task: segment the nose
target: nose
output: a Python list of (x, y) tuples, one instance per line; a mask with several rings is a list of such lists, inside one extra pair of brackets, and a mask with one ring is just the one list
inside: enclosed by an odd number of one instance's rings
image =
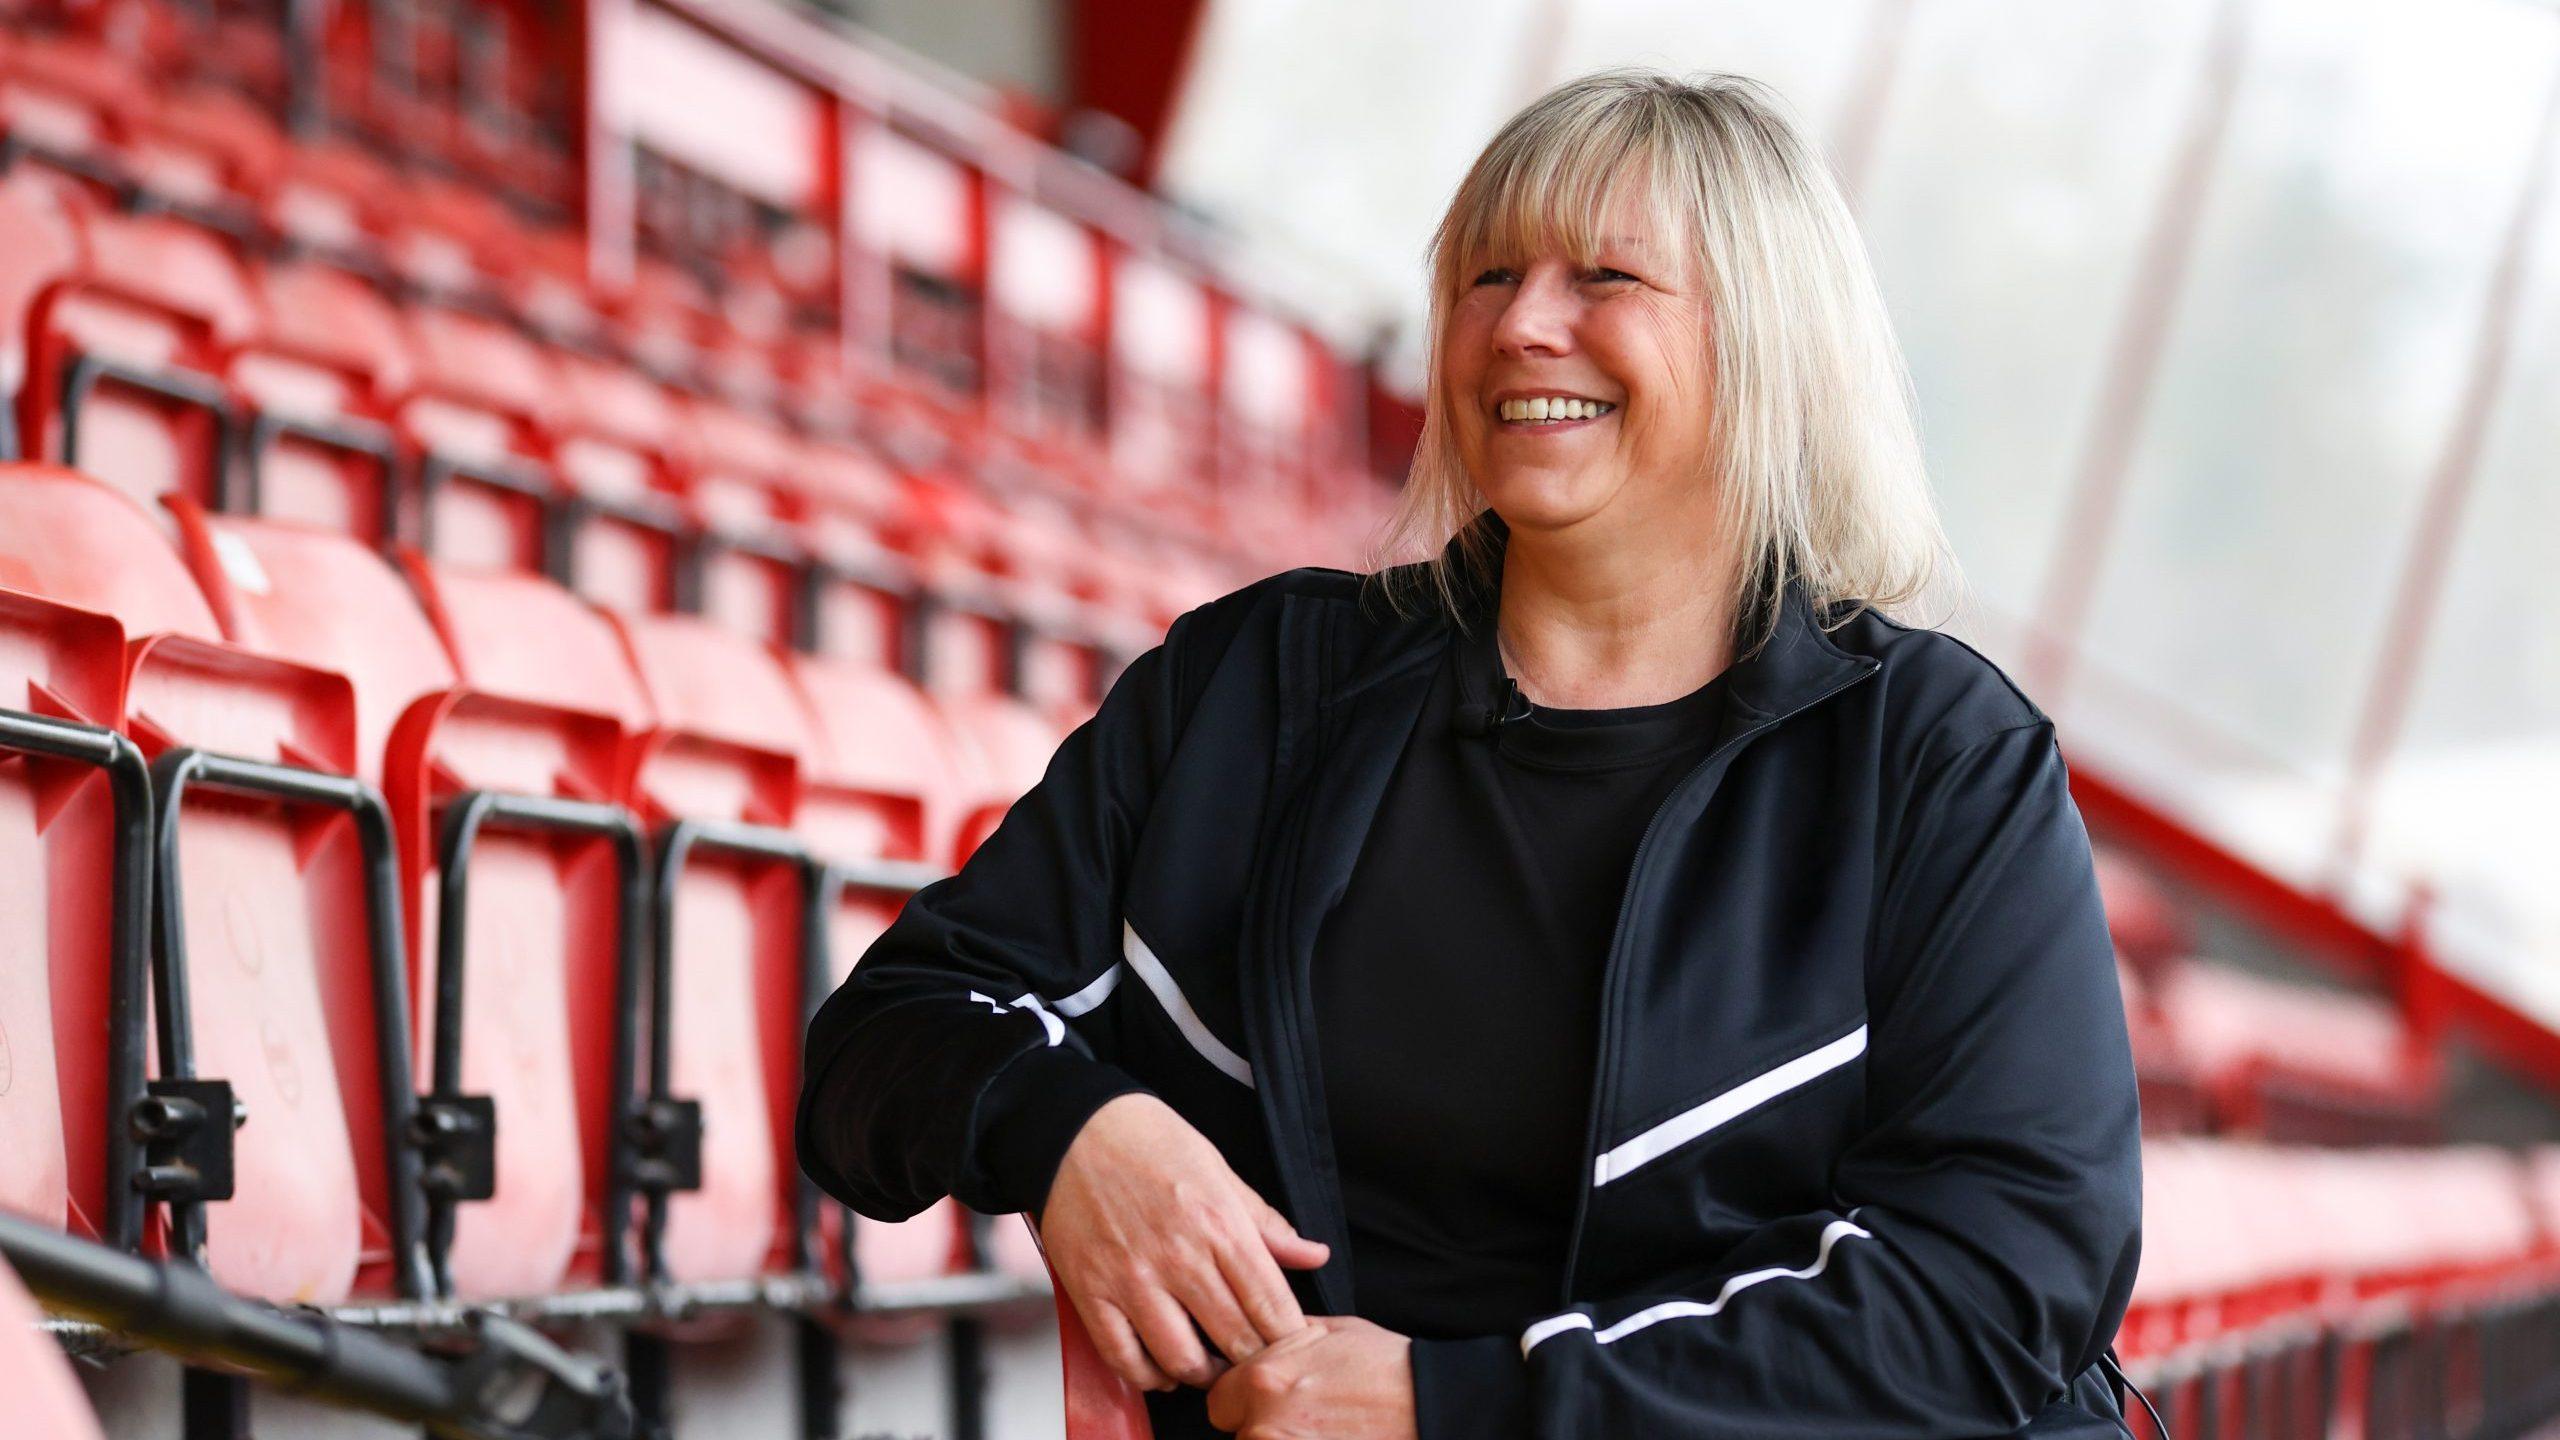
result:
[(1548, 263), (1530, 267), (1522, 277), (1494, 330), (1494, 346), (1507, 357), (1520, 358), (1535, 352), (1556, 356), (1572, 352), (1575, 297), (1562, 268)]

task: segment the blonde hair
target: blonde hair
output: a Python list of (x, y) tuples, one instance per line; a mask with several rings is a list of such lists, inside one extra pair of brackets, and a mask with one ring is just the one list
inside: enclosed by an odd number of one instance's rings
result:
[[(1775, 92), (1748, 77), (1713, 72), (1685, 80), (1642, 68), (1617, 68), (1566, 81), (1522, 109), (1489, 142), (1461, 183), (1432, 238), (1426, 416), (1406, 486), (1378, 541), (1376, 565), (1397, 608), (1412, 614), (1411, 592), (1429, 589), (1462, 625), (1460, 564), (1484, 576), (1496, 544), (1488, 526), (1475, 523), (1484, 503), (1458, 457), (1441, 376), (1446, 319), (1471, 261), (1484, 254), (1531, 255), (1555, 249), (1589, 265), (1601, 247), (1604, 220), (1622, 185), (1641, 182), (1657, 237), (1687, 237), (1707, 301), (1714, 412), (1704, 473), (1722, 490), (1725, 531), (1737, 544), (1735, 615), (1760, 617), (1754, 651), (1775, 631), (1779, 596), (1801, 574), (1818, 606), (1846, 608), (1832, 629), (1866, 606), (1903, 619), (1935, 583), (1958, 584), (1927, 480), (1910, 381), (1856, 223), (1826, 162), (1789, 120)], [(1429, 550), (1430, 563), (1387, 570), (1384, 560)]]

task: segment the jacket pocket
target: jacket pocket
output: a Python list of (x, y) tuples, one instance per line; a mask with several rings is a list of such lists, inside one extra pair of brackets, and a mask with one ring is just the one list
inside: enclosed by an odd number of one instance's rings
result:
[(1865, 1053), (1868, 1026), (1862, 1021), (1845, 1034), (1764, 1069), (1602, 1151), (1596, 1162), (1594, 1185), (1606, 1185), (1852, 1063)]

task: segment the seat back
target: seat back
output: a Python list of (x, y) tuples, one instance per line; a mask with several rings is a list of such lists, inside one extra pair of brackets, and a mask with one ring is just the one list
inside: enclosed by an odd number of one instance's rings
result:
[(177, 492), (215, 503), (225, 482), (228, 402), (218, 378), (224, 353), (254, 335), (257, 313), (245, 275), (221, 235), (169, 215), (95, 213), (77, 217), (82, 237), (82, 264), (40, 299), (34, 319), (34, 351), (27, 381), (30, 453), (76, 466), (143, 500)]
[[(390, 1232), (385, 1157), (377, 1144), (359, 1148), (350, 1130), (379, 1135), (383, 1057), (375, 1044), (367, 930), (340, 927), (362, 904), (331, 893), (363, 867), (329, 861), (330, 848), (352, 845), (349, 827), (304, 809), (199, 792), (186, 801), (177, 854), (196, 1073), (229, 1081), (254, 1122), (235, 1133), (236, 1198), (208, 1205), (207, 1264), (228, 1287), (257, 1297), (327, 1302), (351, 1293), (363, 1245), (383, 1259)], [(222, 644), (210, 607), (151, 518), (130, 498), (85, 475), (42, 465), (0, 469), (0, 584), (117, 618), (129, 640), (124, 703), (115, 720), (151, 756), (180, 745), (349, 775), (355, 748), (353, 697), (345, 679)], [(105, 1015), (104, 972), (78, 980), (74, 1013)]]
[[(806, 773), (796, 828), (821, 856), (836, 863), (884, 858), (920, 862), (947, 855), (963, 801), (957, 744), (941, 714), (903, 677), (872, 667), (802, 655), (784, 657), (817, 743)], [(860, 1273), (868, 1283), (914, 1280), (951, 1272), (962, 1254), (963, 1211), (947, 1198), (913, 1218), (893, 1224), (858, 1219), (852, 1232)], [(905, 896), (849, 887), (840, 896), (831, 918), (825, 988), (832, 991), (901, 910)], [(865, 1322), (865, 1338), (888, 1341), (921, 1340), (932, 1327), (920, 1318), (891, 1323)], [(831, 1211), (821, 1218), (830, 1235), (845, 1218)]]
[[(9, 1078), (0, 1088), (0, 1208), (94, 1237), (101, 1234), (105, 1127), (108, 1113), (105, 986), (110, 951), (111, 807), (106, 778), (75, 762), (0, 751), (0, 957), (0, 1067)], [(48, 718), (107, 725), (121, 709), (123, 631), (110, 617), (0, 590), (0, 707)]]
[[(475, 969), (465, 990), (461, 1056), (465, 1091), (495, 1096), (501, 1118), (499, 1192), (490, 1202), (462, 1208), (449, 1261), (454, 1287), (464, 1298), (529, 1293), (603, 1276), (612, 1133), (621, 1102), (613, 1087), (622, 917), (614, 858), (602, 840), (485, 832), (471, 859), (465, 955)], [(414, 710), (394, 737), (387, 786), (396, 812), (427, 858), (428, 821), (439, 802), (467, 789), (620, 804), (631, 737), (650, 727), (648, 710), (619, 637), (594, 609), (543, 577), (438, 565), (410, 552), (403, 561), (460, 671), (462, 686), (446, 704)], [(420, 894), (433, 893), (431, 858), (414, 881)]]
[[(679, 1279), (735, 1279), (780, 1265), (794, 1238), (786, 1224), (801, 1183), (788, 1162), (808, 1001), (804, 976), (801, 875), (791, 864), (701, 849), (674, 879), (660, 903), (671, 907), (672, 1084), (676, 1093), (700, 1100), (703, 1114), (703, 1187), (672, 1197), (664, 1241), (667, 1269)], [(658, 720), (636, 753), (631, 786), (636, 810), (654, 827), (688, 820), (787, 829), (794, 823), (802, 765), (814, 746), (789, 680), (772, 653), (697, 617), (615, 614), (611, 617), (624, 637)]]

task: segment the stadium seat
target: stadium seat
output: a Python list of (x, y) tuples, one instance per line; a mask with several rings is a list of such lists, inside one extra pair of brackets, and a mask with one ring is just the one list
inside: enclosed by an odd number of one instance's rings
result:
[(565, 497), (549, 468), (545, 434), (559, 394), (559, 378), (538, 347), (492, 319), (424, 305), (410, 311), (410, 351), (415, 367), (412, 391), (399, 405), (397, 423), (421, 456), (422, 548), (438, 561), (552, 573), (565, 561), (555, 552), (550, 518)]
[(285, 158), (285, 141), (271, 115), (234, 89), (196, 85), (177, 89), (126, 115), (123, 164), (149, 207), (170, 209), (222, 230), (244, 245), (262, 240), (262, 201), (272, 189)]
[[(185, 802), (178, 872), (159, 876), (161, 887), (180, 882), (194, 1074), (229, 1081), (251, 1121), (234, 1135), (237, 1190), (174, 1243), (203, 1250), (213, 1274), (234, 1291), (282, 1301), (336, 1301), (352, 1293), (362, 1258), (400, 1265), (394, 1284), (414, 1291), (417, 1256), (390, 1253), (413, 1217), (399, 1153), (357, 1149), (350, 1132), (402, 1134), (409, 1091), (405, 1034), (377, 1043), (376, 984), (390, 976), (368, 944), (397, 964), (400, 936), (337, 928), (366, 908), (333, 882), (362, 883), (363, 865), (333, 861), (353, 840), (336, 816), (305, 805), (234, 797), (212, 782)], [(115, 617), (128, 639), (124, 704), (113, 720), (155, 758), (183, 746), (334, 777), (354, 773), (353, 699), (344, 679), (224, 644), (209, 606), (155, 522), (132, 498), (79, 473), (37, 465), (0, 471), (0, 577), (16, 590)], [(57, 979), (56, 1003), (75, 1017), (107, 1014), (104, 973)], [(72, 1053), (66, 1065), (102, 1066), (105, 1057)], [(158, 799), (165, 813), (174, 777), (162, 777)], [(89, 1157), (72, 1156), (74, 1175), (91, 1173)], [(96, 1090), (65, 1085), (67, 1104)], [(97, 1035), (105, 1028), (66, 1027), (62, 1033)]]
[[(559, 1288), (577, 1256), (599, 1253), (602, 1185), (590, 1183), (583, 1158), (608, 1131), (614, 984), (624, 956), (613, 822), (629, 832), (627, 812), (593, 800), (612, 793), (627, 717), (568, 710), (464, 687), (440, 638), (400, 578), (375, 552), (346, 536), (293, 525), (211, 516), (185, 506), (179, 519), (188, 556), (231, 637), (265, 652), (345, 673), (355, 688), (362, 773), (384, 787), (400, 840), (418, 1053), (444, 1068), (434, 1079), (439, 1097), (490, 1096), (497, 1117), (493, 1194), (457, 1209), (440, 1269), (465, 1300), (537, 1295)], [(440, 848), (459, 796), (473, 792), (600, 808), (574, 831), (479, 809), (470, 857), (463, 955), (479, 972), (459, 992), (457, 1021), (439, 1010)], [(612, 636), (595, 626), (588, 638), (611, 651)], [(470, 580), (435, 585), (440, 598)]]
[[(109, 1057), (101, 1046), (81, 1038), (104, 1034), (116, 887), (147, 883), (147, 862), (117, 876), (112, 828), (118, 799), (97, 767), (0, 749), (0, 948), (0, 1035), (10, 1081), (0, 1092), (0, 1207), (93, 1238), (104, 1234), (106, 1142), (102, 1129), (109, 1111)], [(114, 619), (0, 589), (0, 708), (21, 716), (107, 727), (121, 711), (123, 631)], [(143, 814), (125, 818), (147, 824), (147, 794), (122, 797)], [(22, 586), (22, 576), (0, 567), (0, 585)]]
[(808, 576), (807, 559), (791, 526), (794, 468), (806, 450), (780, 424), (746, 409), (705, 399), (692, 402), (685, 411), (691, 461), (684, 488), (703, 529), (697, 579), (701, 613), (738, 633), (776, 645), (798, 641)]
[(127, 183), (120, 155), (121, 118), (142, 109), (149, 93), (147, 80), (127, 58), (86, 35), (11, 32), (0, 35), (0, 156), (12, 167), (27, 162), (61, 173), (106, 199)]
[[(961, 796), (955, 742), (941, 713), (905, 678), (874, 667), (793, 654), (784, 660), (808, 715), (814, 743), (804, 780), (795, 828), (822, 859), (834, 864), (884, 859), (921, 863), (948, 854)], [(865, 1285), (909, 1281), (949, 1273), (964, 1256), (963, 1210), (947, 1198), (903, 1223), (852, 1220), (858, 1272)], [(825, 989), (831, 992), (904, 906), (904, 894), (848, 885), (832, 910)], [(857, 1323), (855, 1331), (873, 1341), (921, 1339), (935, 1327), (929, 1316)], [(832, 1228), (847, 1218), (835, 1212), (825, 1217), (832, 1245)]]
[[(576, 1134), (570, 1153), (543, 1161), (543, 1175), (581, 1174), (585, 1186), (569, 1279), (633, 1278), (621, 1225), (607, 1242), (616, 1118), (625, 1104), (613, 1081), (621, 1025), (615, 990), (626, 956), (622, 889), (611, 856), (594, 844), (500, 829), (481, 839), (471, 863), (468, 956), (502, 956), (510, 974), (500, 985), (473, 984), (463, 1027), (467, 1090), (496, 1096), (502, 1118), (528, 1106), (538, 1133), (557, 1133), (563, 1100), (573, 1099)], [(425, 816), (462, 791), (489, 791), (606, 805), (623, 802), (627, 743), (652, 725), (651, 713), (620, 637), (597, 611), (544, 577), (436, 564), (410, 551), (402, 559), (426, 611), (453, 658), (462, 688), (424, 710), (414, 709), (395, 735), (388, 780), (395, 807), (405, 818)], [(491, 1205), (464, 1207), (455, 1239), (454, 1280), (458, 1290), (486, 1292), (536, 1283), (550, 1252), (510, 1253), (521, 1235), (502, 1197)], [(533, 1014), (493, 1017), (479, 1007), (518, 1004)], [(494, 1056), (468, 1036), (507, 1036)], [(547, 1223), (558, 1218), (547, 1189), (537, 1193)], [(419, 819), (409, 819), (410, 832), (424, 845)]]
[(291, 138), (282, 159), (281, 171), (265, 198), (265, 222), (292, 255), (317, 259), (369, 276), (389, 279), (390, 217), (398, 203), (399, 181), (395, 172), (373, 151), (343, 140)]
[(265, 265), (253, 278), (262, 320), (258, 336), (229, 355), (225, 375), (244, 406), (242, 511), (307, 523), (385, 543), (412, 533), (416, 522), (403, 454), (390, 424), (394, 401), (410, 389), (412, 367), (403, 326), (392, 304), (364, 279), (334, 265), (305, 261)]
[(609, 362), (561, 351), (551, 357), (560, 400), (551, 413), (551, 453), (563, 486), (561, 528), (570, 588), (601, 604), (639, 611), (670, 611), (687, 599), (682, 571), (688, 559), (692, 525), (674, 494), (682, 464), (682, 431), (672, 396), (640, 372)]
[(36, 241), (12, 247), (3, 292), (28, 307), (0, 319), (27, 339), (27, 366), (18, 388), (18, 426), (25, 454), (75, 465), (146, 501), (165, 493), (184, 493), (213, 504), (226, 499), (229, 478), (224, 461), (234, 416), (219, 375), (224, 354), (253, 335), (258, 317), (247, 281), (220, 235), (173, 217), (83, 212), (36, 185), (9, 185), (5, 223)]
[(803, 1184), (789, 1164), (800, 1051), (814, 978), (805, 917), (805, 846), (792, 832), (802, 765), (815, 744), (789, 679), (770, 652), (697, 617), (613, 613), (656, 716), (631, 768), (633, 807), (658, 835), (660, 939), (669, 957), (667, 1084), (701, 1106), (701, 1187), (669, 1196), (657, 1258), (678, 1281), (732, 1280), (814, 1264), (813, 1237), (793, 1230)]
[(922, 660), (920, 582), (909, 546), (916, 513), (912, 486), (869, 452), (849, 444), (816, 442), (802, 448), (789, 507), (795, 529), (813, 562), (807, 621), (810, 630), (799, 638), (803, 649), (918, 676)]

